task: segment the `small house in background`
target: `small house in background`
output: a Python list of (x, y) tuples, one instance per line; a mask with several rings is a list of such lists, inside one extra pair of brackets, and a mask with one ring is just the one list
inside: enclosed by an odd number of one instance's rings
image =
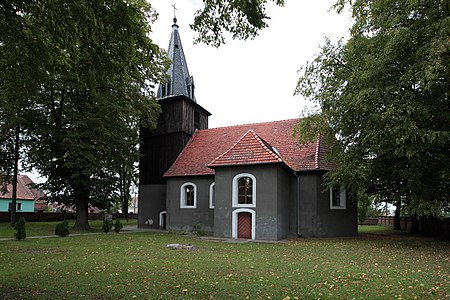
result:
[[(29, 177), (25, 175), (18, 175), (17, 181), (16, 212), (33, 212), (40, 209), (45, 210), (46, 202), (43, 198), (44, 194), (40, 191), (35, 189), (31, 186), (33, 183)], [(11, 183), (7, 187), (7, 193), (0, 193), (0, 212), (9, 212), (12, 208), (12, 192), (13, 188)]]
[(46, 211), (48, 208), (48, 202), (43, 192), (33, 187), (34, 182), (26, 175), (21, 175), (21, 177), (26, 187), (28, 187), (31, 192), (33, 193), (35, 201), (34, 206), (34, 210), (37, 211)]

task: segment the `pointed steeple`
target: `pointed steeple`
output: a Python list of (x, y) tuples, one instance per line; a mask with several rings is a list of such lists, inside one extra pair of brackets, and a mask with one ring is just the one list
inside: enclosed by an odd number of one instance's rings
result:
[(188, 69), (178, 30), (177, 20), (174, 16), (172, 28), (172, 32), (167, 53), (172, 62), (168, 72), (169, 77), (166, 83), (160, 85), (157, 94), (157, 98), (159, 99), (171, 96), (183, 95), (196, 102), (194, 91), (194, 83), (193, 76), (190, 75)]

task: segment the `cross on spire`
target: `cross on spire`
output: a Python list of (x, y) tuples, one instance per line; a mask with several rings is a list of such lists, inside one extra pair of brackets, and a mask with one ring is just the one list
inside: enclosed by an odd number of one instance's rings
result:
[(177, 22), (176, 13), (177, 8), (176, 7), (174, 3), (172, 6), (174, 10), (174, 20), (173, 18), (174, 22), (175, 24)]

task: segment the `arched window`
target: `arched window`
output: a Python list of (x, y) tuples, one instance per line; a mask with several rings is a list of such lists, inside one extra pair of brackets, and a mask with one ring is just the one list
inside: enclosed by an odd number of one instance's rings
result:
[(252, 178), (248, 177), (242, 177), (238, 179), (238, 204), (252, 204), (253, 199), (253, 192), (252, 188), (253, 186), (253, 182)]
[(195, 184), (190, 182), (183, 184), (180, 189), (180, 207), (183, 208), (196, 208), (197, 200), (197, 188)]
[(256, 178), (251, 174), (245, 173), (236, 175), (233, 179), (232, 189), (233, 188), (232, 198), (233, 207), (256, 207)]
[(209, 208), (215, 208), (215, 184), (214, 182), (212, 183), (211, 184), (209, 188)]

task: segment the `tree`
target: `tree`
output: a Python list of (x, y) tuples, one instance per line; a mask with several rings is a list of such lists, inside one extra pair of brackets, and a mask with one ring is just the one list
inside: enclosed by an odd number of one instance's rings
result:
[(123, 161), (121, 165), (118, 166), (117, 179), (117, 190), (119, 191), (118, 198), (123, 215), (128, 220), (128, 209), (132, 199), (130, 193), (132, 184), (137, 185), (138, 176), (138, 172), (137, 167), (135, 163), (138, 159), (139, 155), (139, 148), (135, 147), (129, 150), (133, 155), (129, 160)]
[(10, 128), (5, 120), (4, 114), (0, 114), (0, 121), (2, 124), (0, 131), (0, 158), (1, 162), (0, 167), (0, 193), (4, 193), (8, 192), (7, 188), (10, 183), (12, 186), (12, 199), (10, 215), (10, 224), (12, 228), (16, 223), (17, 184), (18, 170), (20, 137), (19, 132), (20, 128), (17, 124), (14, 128)]
[(335, 7), (340, 12), (349, 2), (354, 18), (349, 40), (333, 43), (327, 39), (318, 56), (302, 68), (296, 92), (316, 102), (320, 107), (320, 114), (313, 116), (296, 130), (303, 133), (307, 131), (305, 125), (316, 130), (313, 134), (321, 132), (332, 146), (332, 156), (338, 163), (336, 171), (329, 174), (329, 182), (345, 182), (355, 186), (370, 194), (378, 194), (389, 199), (403, 199), (413, 216), (436, 215), (449, 203), (450, 179), (450, 105), (449, 97), (450, 83), (450, 50), (448, 43), (450, 20), (448, 1), (437, 0), (423, 1), (404, 0), (350, 1), (340, 0)]
[(25, 218), (22, 217), (15, 223), (14, 227), (15, 231), (16, 231), (15, 236), (18, 241), (23, 240), (26, 238), (26, 222)]
[(369, 209), (371, 205), (371, 199), (364, 194), (365, 195), (360, 195), (363, 197), (358, 197), (357, 208), (358, 220), (361, 226), (362, 226), (364, 222), (368, 216)]
[(260, 0), (242, 1), (220, 0), (204, 0), (204, 8), (196, 12), (194, 23), (191, 26), (192, 29), (198, 32), (197, 42), (201, 42), (218, 47), (225, 42), (224, 32), (228, 32), (232, 34), (232, 39), (244, 39), (253, 38), (257, 35), (259, 31), (268, 26), (266, 21), (270, 19), (265, 12), (265, 7), (268, 2), (273, 2), (279, 6), (284, 6), (284, 0)]
[[(6, 192), (8, 184), (12, 184), (12, 199), (10, 215), (10, 224), (12, 228), (16, 222), (17, 181), (19, 170), (19, 162), (20, 158), (23, 153), (25, 132), (24, 131), (24, 126), (27, 121), (27, 115), (30, 110), (30, 104), (21, 96), (26, 89), (26, 85), (22, 85), (17, 93), (18, 86), (14, 85), (8, 86), (2, 85), (0, 91), (0, 192)], [(0, 67), (5, 67), (1, 73), (0, 82), (8, 82), (7, 78), (14, 75), (18, 70), (11, 70), (14, 68), (9, 68), (0, 62)]]
[[(109, 204), (116, 195), (111, 191), (121, 167), (126, 166), (134, 155), (131, 150), (138, 142), (137, 131), (132, 130), (139, 125), (154, 126), (160, 108), (154, 100), (153, 85), (163, 80), (168, 63), (166, 55), (146, 36), (156, 15), (149, 4), (142, 0), (92, 2), (87, 0), (66, 2), (37, 0), (24, 2), (8, 0), (0, 3), (0, 112), (19, 98), (31, 112), (20, 127), (27, 144), (24, 160), (49, 179), (41, 188), (46, 189), (52, 200), (76, 206), (77, 214), (76, 229), (89, 229), (87, 218), (88, 203), (101, 207)], [(221, 1), (207, 0), (203, 10), (197, 12), (196, 22), (193, 26), (200, 34), (198, 40), (217, 46), (224, 42), (222, 31), (232, 32), (234, 38), (253, 38), (258, 31), (266, 26), (265, 4), (270, 1)], [(2, 145), (0, 155), (11, 155), (11, 150)], [(6, 163), (0, 165), (4, 174), (9, 174), (10, 166)], [(272, 0), (278, 5), (284, 5), (284, 0)], [(126, 193), (127, 179), (121, 185)]]
[[(89, 203), (100, 206), (105, 204), (113, 184), (117, 165), (126, 161), (130, 154), (129, 149), (139, 143), (135, 124), (154, 126), (160, 108), (154, 99), (153, 86), (164, 78), (168, 62), (164, 53), (147, 35), (156, 15), (149, 4), (142, 0), (93, 2), (88, 0), (63, 2), (54, 0), (34, 0), (25, 2), (13, 1), (3, 1), (0, 5), (0, 22), (1, 104), (7, 106), (17, 98), (30, 103), (32, 114), (27, 115), (25, 128), (28, 143), (27, 159), (32, 167), (48, 178), (45, 188), (53, 200), (76, 205), (77, 217), (75, 227), (79, 229), (89, 229), (87, 215)], [(4, 89), (13, 92), (3, 93)]]

